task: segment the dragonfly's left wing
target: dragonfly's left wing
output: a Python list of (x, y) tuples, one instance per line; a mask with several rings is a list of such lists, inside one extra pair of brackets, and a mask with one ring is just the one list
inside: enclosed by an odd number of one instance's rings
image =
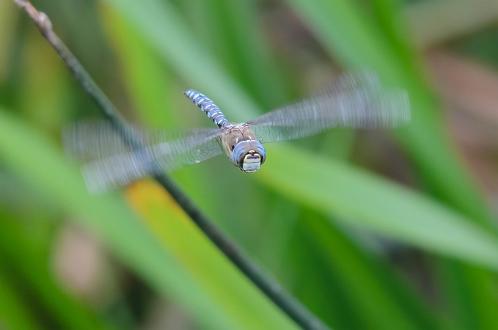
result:
[(270, 112), (248, 122), (257, 137), (263, 142), (272, 142), (299, 138), (315, 134), (332, 127), (370, 128), (381, 127), (395, 127), (410, 120), (410, 108), (407, 92), (401, 89), (394, 88), (390, 89), (382, 87), (374, 75), (363, 73), (349, 74), (343, 76), (325, 90), (314, 97)]
[(85, 162), (82, 169), (85, 180), (90, 190), (95, 191), (101, 191), (124, 185), (145, 176), (173, 170), (184, 165), (198, 163), (222, 153), (218, 138), (222, 131), (218, 129), (201, 129), (183, 134), (167, 134), (163, 132), (151, 132), (129, 127), (139, 148), (131, 148), (111, 124), (105, 121), (96, 121), (94, 122), (79, 122), (65, 129), (63, 136), (64, 143), (67, 153)]

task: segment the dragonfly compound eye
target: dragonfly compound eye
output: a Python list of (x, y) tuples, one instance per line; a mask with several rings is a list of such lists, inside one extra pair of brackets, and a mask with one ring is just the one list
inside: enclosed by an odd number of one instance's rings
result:
[(259, 141), (255, 140), (245, 140), (237, 143), (232, 153), (232, 160), (242, 171), (250, 173), (255, 172), (260, 169), (261, 165), (264, 163), (266, 156), (265, 150), (263, 146)]

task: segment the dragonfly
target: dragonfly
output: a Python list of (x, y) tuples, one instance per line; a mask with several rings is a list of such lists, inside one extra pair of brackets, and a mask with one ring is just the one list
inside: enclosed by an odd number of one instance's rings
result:
[[(77, 122), (64, 130), (63, 139), (66, 150), (69, 154), (83, 162), (82, 173), (90, 191), (98, 192), (120, 187), (147, 176), (172, 171), (185, 165), (199, 163), (224, 153), (233, 164), (245, 173), (256, 173), (267, 160), (267, 155), (264, 144), (301, 138), (313, 135), (334, 127), (367, 128), (385, 128), (396, 127), (410, 120), (410, 106), (407, 93), (404, 89), (383, 87), (375, 74), (362, 72), (344, 74), (311, 97), (266, 113), (252, 120), (240, 123), (230, 122), (220, 108), (207, 96), (193, 89), (186, 90), (184, 94), (191, 101), (211, 119), (217, 127), (196, 129), (186, 133), (173, 135), (161, 130), (157, 131), (146, 130), (129, 125), (129, 130), (137, 143), (132, 147), (109, 121), (85, 121)], [(300, 155), (289, 155), (289, 162), (292, 163), (292, 158)]]

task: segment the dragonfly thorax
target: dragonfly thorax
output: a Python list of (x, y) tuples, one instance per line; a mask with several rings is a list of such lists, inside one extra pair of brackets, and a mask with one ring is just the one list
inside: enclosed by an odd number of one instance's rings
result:
[(256, 137), (247, 124), (238, 124), (226, 127), (224, 133), (221, 138), (222, 145), (227, 155), (235, 165), (245, 172), (251, 173), (257, 171), (264, 162), (266, 158), (266, 153), (264, 148), (260, 141), (256, 139)]

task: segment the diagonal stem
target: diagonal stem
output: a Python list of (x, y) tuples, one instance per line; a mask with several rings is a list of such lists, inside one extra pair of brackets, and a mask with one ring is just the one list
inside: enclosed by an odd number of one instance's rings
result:
[[(197, 226), (230, 261), (279, 308), (304, 329), (328, 329), (325, 325), (305, 308), (302, 304), (290, 295), (274, 280), (262, 272), (260, 268), (255, 264), (231, 241), (210, 220), (166, 174), (159, 174), (154, 176), (157, 182), (166, 190)], [(84, 90), (88, 94), (130, 147), (135, 148), (141, 148), (140, 140), (136, 138), (126, 122), (119, 113), (116, 108), (95, 82), (77, 59), (54, 32), (49, 18), (45, 13), (38, 11), (28, 0), (14, 0), (16, 4), (26, 12), (39, 29), (41, 33), (62, 59), (64, 63)]]

